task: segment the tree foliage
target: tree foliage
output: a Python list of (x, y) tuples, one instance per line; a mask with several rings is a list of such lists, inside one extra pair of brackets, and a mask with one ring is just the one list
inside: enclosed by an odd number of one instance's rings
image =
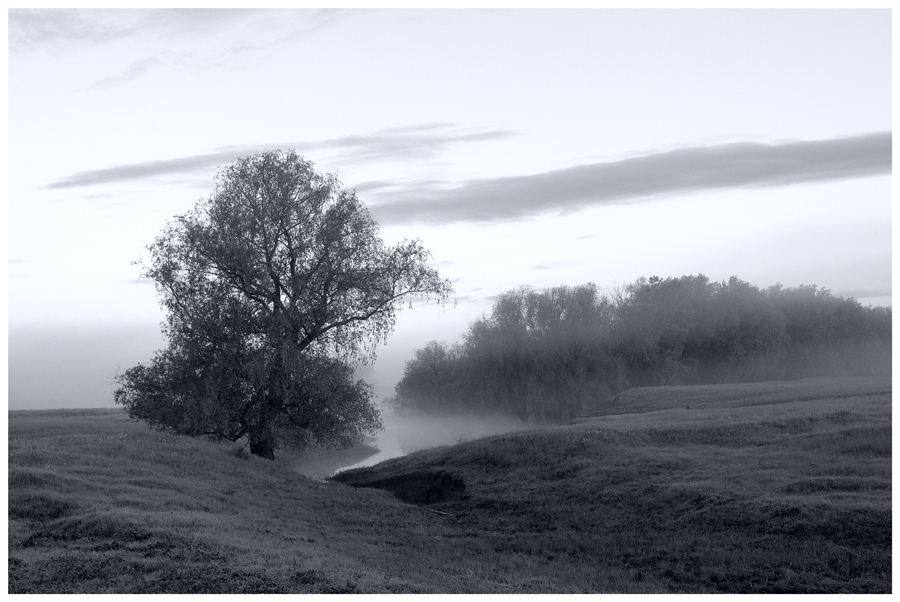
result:
[[(834, 297), (829, 291), (812, 286), (761, 289), (735, 277), (716, 283), (701, 275), (674, 278), (640, 278), (609, 297), (600, 295), (593, 284), (536, 291), (526, 287), (505, 292), (496, 299), (490, 315), (472, 323), (459, 346), (451, 348), (433, 341), (410, 362), (395, 390), (394, 405), (406, 411), (434, 411), (433, 399), (440, 398), (441, 411), (499, 410), (526, 419), (561, 421), (589, 409), (616, 392), (636, 386), (749, 382), (828, 375), (878, 375), (891, 374), (891, 308), (863, 307), (856, 300)], [(420, 384), (436, 373), (451, 376), (428, 381), (427, 390)]]
[(177, 216), (149, 247), (150, 261), (143, 265), (143, 276), (154, 280), (167, 316), (164, 331), (170, 344), (146, 366), (138, 365), (119, 376), (115, 399), (134, 416), (175, 432), (234, 440), (247, 436), (253, 454), (272, 458), (277, 446), (346, 445), (382, 426), (368, 384), (354, 379), (352, 362), (371, 357), (378, 342), (385, 340), (394, 327), (396, 312), (409, 294), (446, 299), (451, 292), (450, 284), (428, 265), (430, 256), (416, 240), (386, 248), (369, 213), (352, 190), (343, 189), (335, 176), (315, 173), (312, 164), (293, 152), (272, 151), (244, 158), (220, 172), (214, 193), (185, 215)]
[[(458, 390), (461, 349), (458, 344), (448, 348), (447, 344), (430, 341), (424, 348), (415, 351), (415, 357), (406, 363), (402, 380), (398, 384), (396, 389), (398, 404), (396, 408), (402, 413), (407, 410), (423, 410), (435, 414), (457, 411), (461, 396)], [(403, 405), (412, 400), (416, 400), (408, 408)]]

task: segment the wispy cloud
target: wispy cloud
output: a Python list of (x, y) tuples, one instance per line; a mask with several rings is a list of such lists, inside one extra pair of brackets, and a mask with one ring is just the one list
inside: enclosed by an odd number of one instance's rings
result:
[(349, 18), (368, 11), (341, 9), (296, 9), (282, 10), (268, 9), (263, 12), (264, 19), (260, 19), (259, 30), (263, 35), (253, 36), (254, 42), (248, 42), (242, 39), (231, 43), (213, 62), (229, 62), (240, 56), (265, 51), (274, 47), (311, 37), (326, 30), (339, 25)]
[(372, 160), (409, 157), (430, 158), (442, 152), (452, 145), (498, 140), (514, 137), (516, 133), (506, 130), (472, 131), (459, 129), (451, 124), (437, 123), (408, 127), (382, 130), (369, 135), (350, 136), (316, 142), (299, 142), (289, 146), (305, 152), (324, 150), (338, 151), (342, 158), (356, 160)]
[[(319, 141), (310, 141), (279, 144), (235, 146), (224, 148), (212, 153), (107, 167), (99, 169), (77, 172), (48, 184), (42, 188), (57, 189), (81, 187), (192, 172), (230, 163), (240, 156), (247, 156), (266, 149), (279, 148), (283, 149), (292, 148), (301, 153), (320, 151), (332, 151), (347, 160), (368, 161), (409, 157), (427, 158), (442, 152), (452, 145), (502, 139), (514, 136), (513, 132), (503, 130), (477, 131), (463, 130), (448, 124), (426, 124), (418, 126), (382, 130), (369, 135), (351, 136)], [(381, 182), (369, 182), (368, 187), (375, 188), (383, 186)]]
[(525, 218), (549, 212), (572, 211), (596, 205), (708, 190), (747, 187), (777, 186), (889, 174), (892, 166), (891, 131), (824, 140), (791, 142), (771, 145), (747, 142), (672, 150), (612, 162), (584, 165), (533, 175), (469, 181), (455, 188), (421, 187), (383, 196), (389, 200), (371, 207), (373, 215), (382, 223), (420, 223), (491, 222)]
[(106, 88), (130, 82), (144, 74), (154, 65), (159, 63), (159, 59), (155, 58), (149, 58), (136, 61), (127, 66), (124, 70), (117, 74), (106, 77), (90, 85), (88, 89), (95, 89)]
[(336, 9), (116, 9), (11, 9), (8, 13), (8, 47), (11, 54), (47, 50), (57, 53), (68, 52), (138, 39), (146, 56), (133, 62), (122, 71), (111, 74), (88, 86), (87, 91), (128, 83), (156, 70), (175, 68), (183, 69), (185, 64), (192, 63), (204, 67), (236, 68), (243, 56), (256, 54), (309, 38), (338, 25), (362, 12)]
[(105, 43), (133, 34), (137, 29), (134, 23), (127, 24), (116, 20), (112, 11), (63, 9), (9, 9), (8, 14), (8, 46), (10, 52), (27, 51), (43, 48), (57, 48), (65, 44)]
[(394, 187), (398, 184), (394, 181), (376, 180), (373, 180), (355, 184), (353, 187), (357, 192), (366, 192), (385, 189), (386, 188)]
[(109, 43), (136, 36), (156, 36), (193, 38), (223, 30), (264, 11), (256, 9), (157, 9), (153, 10), (137, 9), (9, 9), (8, 14), (8, 39), (10, 52), (29, 51), (44, 48), (58, 50), (74, 46), (90, 46)]
[(43, 187), (49, 189), (59, 189), (89, 186), (114, 182), (148, 178), (157, 176), (189, 172), (209, 167), (218, 163), (233, 161), (238, 154), (233, 151), (220, 152), (166, 160), (161, 160), (115, 166), (101, 169), (81, 171), (51, 183)]
[(529, 270), (557, 270), (561, 268), (571, 267), (584, 264), (581, 262), (555, 262), (548, 264), (540, 264), (532, 266)]

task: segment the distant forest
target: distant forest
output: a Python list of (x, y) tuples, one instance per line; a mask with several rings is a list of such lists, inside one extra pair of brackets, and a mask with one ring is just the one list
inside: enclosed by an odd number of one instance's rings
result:
[(564, 421), (593, 409), (614, 394), (633, 387), (648, 386), (750, 382), (820, 376), (878, 376), (891, 374), (892, 308), (863, 306), (857, 300), (838, 297), (814, 285), (787, 288), (777, 285), (763, 290), (733, 276), (728, 282), (712, 282), (702, 275), (673, 278), (641, 278), (608, 296), (600, 294), (594, 284), (558, 287), (537, 292), (525, 286), (499, 295), (490, 314), (472, 323), (460, 342), (450, 345), (433, 341), (415, 352), (389, 401), (399, 413), (499, 412), (537, 421)]

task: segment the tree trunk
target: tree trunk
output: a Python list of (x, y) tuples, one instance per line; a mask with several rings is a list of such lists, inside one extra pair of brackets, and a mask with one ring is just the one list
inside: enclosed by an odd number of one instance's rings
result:
[(277, 410), (281, 405), (277, 395), (287, 377), (283, 358), (280, 351), (276, 349), (273, 365), (269, 374), (269, 383), (267, 389), (260, 392), (258, 412), (253, 425), (248, 434), (251, 454), (270, 460), (274, 460), (274, 453), (276, 438), (272, 426)]
[(248, 435), (250, 450), (251, 454), (265, 458), (265, 459), (274, 460), (274, 452), (276, 440), (271, 424), (272, 419), (271, 402), (270, 398), (263, 398), (252, 425), (248, 430)]
[(274, 447), (271, 441), (267, 438), (260, 439), (250, 439), (250, 450), (251, 454), (262, 457), (269, 460), (274, 460)]

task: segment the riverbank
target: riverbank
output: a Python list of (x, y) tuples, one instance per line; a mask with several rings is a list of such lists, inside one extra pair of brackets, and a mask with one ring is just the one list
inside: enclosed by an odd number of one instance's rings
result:
[(686, 387), (660, 395), (657, 389), (632, 390), (630, 402), (611, 414), (584, 419), (572, 425), (495, 436), (413, 454), (320, 482), (294, 472), (287, 458), (273, 462), (236, 453), (234, 446), (162, 434), (111, 410), (9, 413), (9, 593), (446, 593), (891, 592), (891, 380), (818, 380), (791, 384), (763, 383), (741, 391)]

